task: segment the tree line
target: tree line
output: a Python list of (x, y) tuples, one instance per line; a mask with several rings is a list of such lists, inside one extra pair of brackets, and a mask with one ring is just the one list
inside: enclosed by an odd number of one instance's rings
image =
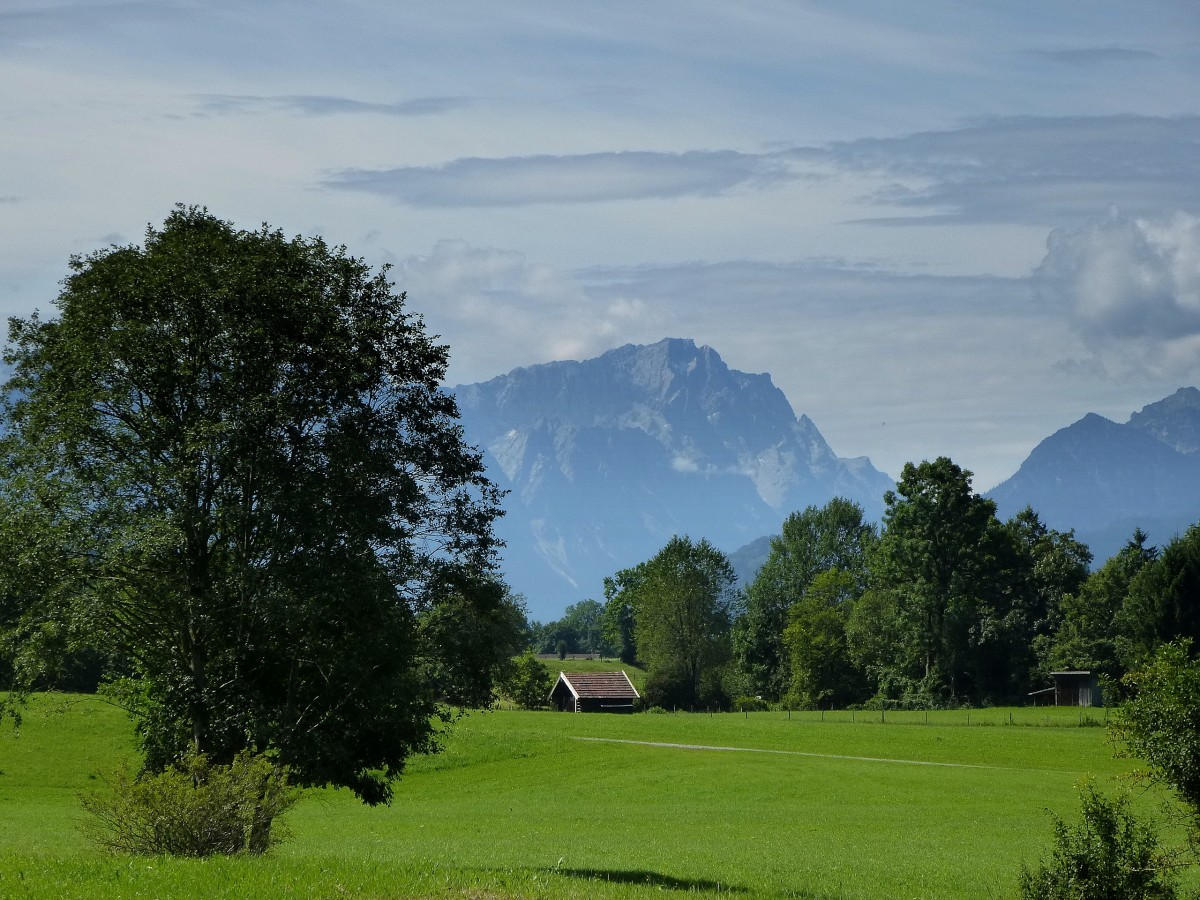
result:
[(1050, 685), (1053, 671), (1089, 669), (1111, 686), (1151, 658), (1160, 645), (1178, 639), (1200, 639), (1200, 526), (1194, 526), (1159, 551), (1136, 529), (1123, 550), (1093, 571), (1091, 550), (1070, 532), (1051, 530), (1029, 506), (1005, 522), (997, 518), (995, 504), (972, 490), (971, 473), (944, 457), (905, 466), (895, 490), (886, 494), (882, 527), (866, 521), (861, 506), (840, 497), (789, 515), (753, 583), (739, 592), (731, 562), (707, 541), (675, 536), (655, 557), (606, 578), (604, 604), (590, 599), (570, 607), (561, 621), (532, 627), (536, 642), (611, 654), (648, 667), (647, 702), (665, 707), (718, 708), (750, 703), (826, 708), (873, 703), (915, 707), (1025, 702), (1030, 692)]

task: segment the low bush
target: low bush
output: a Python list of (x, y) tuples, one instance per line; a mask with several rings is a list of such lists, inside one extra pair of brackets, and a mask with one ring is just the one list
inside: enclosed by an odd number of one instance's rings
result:
[(1159, 852), (1156, 831), (1152, 825), (1137, 820), (1128, 807), (1128, 798), (1123, 795), (1111, 798), (1099, 794), (1092, 783), (1085, 783), (1080, 790), (1082, 813), (1079, 824), (1071, 824), (1054, 817), (1054, 848), (1050, 857), (1032, 871), (1023, 866), (1020, 881), (1023, 900), (1170, 900), (1177, 897), (1173, 873), (1166, 858)]
[(167, 855), (187, 857), (262, 853), (284, 838), (275, 820), (298, 800), (298, 791), (288, 784), (287, 773), (264, 756), (243, 752), (229, 766), (212, 764), (203, 754), (189, 753), (177, 765), (162, 772), (132, 776), (128, 769), (119, 770), (112, 778), (109, 791), (84, 794), (81, 804), (93, 817), (83, 828), (90, 838), (109, 851), (139, 855)]

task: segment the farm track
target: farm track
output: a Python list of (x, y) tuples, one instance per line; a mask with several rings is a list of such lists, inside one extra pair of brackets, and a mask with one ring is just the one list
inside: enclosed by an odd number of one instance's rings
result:
[(1054, 771), (1049, 769), (997, 766), (977, 764), (848, 755), (774, 749), (676, 743), (610, 738), (577, 736), (572, 740), (591, 742), (625, 744), (674, 749), (705, 751), (767, 754), (862, 762), (890, 763), (892, 764), (1007, 771), (1042, 772)]

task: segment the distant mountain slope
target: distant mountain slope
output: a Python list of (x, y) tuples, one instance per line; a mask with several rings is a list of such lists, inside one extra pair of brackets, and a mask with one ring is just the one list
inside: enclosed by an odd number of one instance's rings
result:
[(839, 495), (856, 500), (873, 519), (882, 514), (882, 496), (894, 483), (865, 459), (839, 459), (807, 416), (797, 418), (785, 396), (766, 374), (749, 374), (730, 369), (713, 349), (680, 338), (645, 346), (627, 345), (586, 361), (553, 363), (518, 369), (484, 383), (455, 387), (467, 440), (483, 448), (492, 477), (511, 492), (498, 531), (506, 541), (505, 570), (512, 587), (528, 596), (533, 617), (557, 617), (565, 605), (585, 597), (601, 598), (603, 577), (653, 556), (674, 533), (707, 538), (722, 550), (731, 551), (764, 534), (775, 533), (788, 513)]
[(1091, 413), (1041, 442), (1013, 476), (989, 493), (1004, 519), (1030, 504), (1050, 526), (1062, 530), (1074, 528), (1078, 537), (1089, 544), (1098, 562), (1118, 551), (1138, 526), (1148, 533), (1152, 542), (1161, 545), (1200, 519), (1200, 391), (1190, 386), (1133, 414), (1124, 425)]

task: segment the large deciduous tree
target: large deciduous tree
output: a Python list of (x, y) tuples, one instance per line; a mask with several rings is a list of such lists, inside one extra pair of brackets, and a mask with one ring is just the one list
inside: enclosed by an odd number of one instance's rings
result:
[(727, 558), (704, 539), (694, 543), (688, 537), (675, 537), (654, 557), (638, 567), (638, 577), (629, 579), (638, 654), (650, 669), (647, 690), (651, 702), (668, 702), (691, 708), (720, 701), (719, 675), (730, 656), (730, 626), (739, 611), (740, 597), (735, 588), (736, 574)]
[(347, 785), (368, 802), (385, 801), (409, 754), (434, 748), (444, 700), (477, 699), (489, 692), (494, 654), (480, 653), (472, 673), (447, 664), (446, 611), (471, 622), (472, 644), (488, 645), (516, 619), (493, 575), (493, 531), (500, 493), (486, 480), (480, 454), (464, 444), (453, 399), (439, 388), (448, 360), (382, 273), (317, 238), (288, 238), (268, 227), (244, 232), (200, 209), (179, 207), (138, 246), (113, 247), (72, 261), (52, 319), (12, 320), (7, 361), (13, 368), (4, 411), (3, 558), (0, 585), (8, 628), (33, 637), (61, 630), (89, 633), (98, 647), (125, 660), (134, 676), (129, 690), (149, 768), (162, 768), (191, 744), (213, 762), (227, 762), (244, 749), (273, 752), (301, 783)]
[(802, 598), (790, 608), (783, 640), (791, 661), (791, 700), (806, 708), (839, 708), (866, 698), (868, 684), (867, 677), (851, 656), (847, 636), (847, 626), (851, 612), (862, 591), (861, 582), (849, 573), (830, 568), (816, 576), (807, 588)]
[(827, 570), (836, 569), (853, 577), (860, 585), (865, 577), (867, 554), (878, 538), (875, 526), (864, 521), (862, 508), (851, 500), (835, 498), (822, 507), (811, 506), (790, 515), (784, 522), (781, 536), (772, 539), (770, 554), (746, 593), (746, 613), (738, 625), (736, 636), (736, 652), (740, 668), (747, 677), (752, 692), (773, 700), (779, 699), (787, 689), (790, 672), (782, 635), (788, 624), (788, 611), (802, 596), (816, 577)]
[(932, 462), (906, 463), (895, 491), (885, 494), (885, 529), (872, 564), (872, 578), (877, 588), (893, 596), (906, 633), (902, 636), (909, 665), (907, 675), (918, 680), (921, 694), (957, 696), (963, 689), (969, 658), (971, 632), (982, 596), (993, 585), (996, 533), (995, 504), (972, 491), (971, 474), (943, 456)]

